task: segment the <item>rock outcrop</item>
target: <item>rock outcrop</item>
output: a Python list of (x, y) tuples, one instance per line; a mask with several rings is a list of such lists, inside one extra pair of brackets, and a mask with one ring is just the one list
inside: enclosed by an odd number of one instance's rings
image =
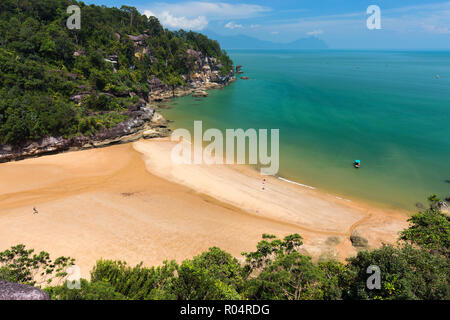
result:
[(4, 280), (0, 280), (0, 300), (50, 300), (49, 296), (43, 291), (37, 288), (25, 285), (3, 281)]
[(20, 160), (25, 158), (57, 153), (65, 151), (102, 147), (114, 144), (124, 143), (134, 141), (143, 138), (146, 131), (153, 130), (153, 137), (164, 137), (170, 134), (166, 121), (161, 120), (162, 116), (156, 113), (153, 108), (142, 101), (136, 105), (130, 107), (129, 111), (125, 113), (130, 118), (112, 128), (102, 130), (95, 135), (90, 137), (80, 136), (74, 138), (68, 139), (60, 137), (47, 137), (38, 141), (30, 142), (21, 146), (0, 145), (0, 163), (9, 161)]
[[(220, 89), (236, 80), (232, 71), (225, 77), (219, 76), (217, 71), (210, 71), (218, 68), (212, 58), (201, 59), (201, 53), (195, 51), (195, 57), (199, 56), (200, 65), (202, 70), (194, 80), (186, 76), (188, 86), (182, 86), (172, 89), (155, 76), (149, 80), (150, 92), (149, 97), (142, 97), (141, 93), (136, 94), (141, 97), (139, 104), (130, 106), (126, 114), (129, 119), (112, 128), (104, 129), (91, 137), (79, 136), (68, 139), (61, 137), (47, 137), (18, 146), (6, 145), (0, 145), (0, 163), (67, 151), (101, 147), (116, 144), (129, 142), (144, 138), (166, 137), (170, 134), (170, 130), (165, 119), (161, 121), (160, 117), (151, 106), (152, 101), (160, 102), (191, 94), (195, 97), (209, 97), (207, 90)], [(72, 97), (70, 99), (80, 104), (84, 97), (92, 93), (86, 91)], [(137, 93), (127, 92), (122, 94), (133, 96)], [(205, 63), (212, 63), (205, 68)]]
[(202, 89), (194, 91), (195, 92), (191, 95), (194, 97), (207, 97), (210, 95), (204, 90), (200, 90)]
[[(442, 201), (438, 203), (438, 209), (442, 212), (446, 214), (450, 214), (450, 206), (445, 202)], [(449, 197), (445, 199), (445, 201), (450, 202), (450, 197)]]

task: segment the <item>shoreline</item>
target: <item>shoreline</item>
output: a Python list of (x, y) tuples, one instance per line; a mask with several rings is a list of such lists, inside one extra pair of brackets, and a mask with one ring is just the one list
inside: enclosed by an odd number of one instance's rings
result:
[[(96, 260), (101, 258), (124, 260), (133, 265), (143, 261), (146, 266), (159, 265), (165, 260), (191, 258), (213, 246), (219, 246), (241, 260), (240, 252), (254, 249), (264, 233), (271, 233), (281, 237), (298, 232), (304, 239), (303, 253), (312, 256), (314, 260), (335, 259), (345, 262), (345, 258), (354, 255), (362, 248), (353, 247), (351, 237), (358, 236), (367, 240), (370, 248), (379, 247), (383, 242), (392, 243), (397, 239), (397, 232), (407, 226), (405, 210), (380, 208), (364, 202), (348, 200), (319, 189), (283, 177), (267, 176), (267, 191), (261, 192), (261, 175), (250, 166), (207, 166), (175, 167), (170, 160), (170, 140), (161, 137), (155, 129), (171, 130), (167, 121), (158, 112), (158, 106), (146, 104), (152, 111), (152, 117), (133, 136), (121, 136), (118, 141), (103, 141), (88, 148), (72, 148), (56, 151), (51, 155), (44, 154), (32, 156), (20, 161), (12, 161), (0, 165), (0, 174), (11, 169), (10, 175), (23, 182), (15, 187), (17, 192), (11, 192), (7, 186), (0, 184), (0, 227), (8, 221), (16, 224), (15, 231), (24, 229), (30, 232), (23, 240), (15, 234), (0, 236), (0, 251), (18, 243), (24, 243), (30, 247), (49, 252), (53, 255), (69, 255), (77, 259), (82, 267), (82, 275), (86, 278)], [(44, 207), (45, 214), (55, 222), (47, 221), (45, 227), (23, 219), (28, 208), (36, 205)], [(45, 178), (35, 186), (20, 168), (36, 167), (27, 173), (32, 177), (47, 171)], [(171, 91), (169, 99), (192, 94), (199, 88), (180, 88), (175, 92)], [(56, 239), (67, 243), (68, 239), (80, 243), (76, 245), (54, 244), (49, 238), (39, 239), (43, 230)], [(87, 202), (83, 207), (88, 213), (80, 217), (79, 202)], [(99, 163), (93, 163), (83, 156), (88, 154), (100, 159)], [(150, 97), (151, 101), (166, 102), (164, 95)], [(108, 250), (97, 247), (94, 238), (108, 245)], [(157, 193), (159, 211), (149, 206), (154, 200)], [(111, 234), (100, 222), (118, 230)], [(152, 229), (159, 239), (153, 239), (146, 234)], [(53, 171), (62, 169), (63, 180)], [(215, 84), (201, 90), (219, 89)], [(74, 228), (65, 226), (75, 218)], [(98, 220), (93, 228), (89, 226), (92, 219)], [(152, 253), (143, 247), (149, 244), (153, 249)], [(90, 230), (85, 232), (78, 230), (81, 226)], [(164, 192), (157, 188), (164, 184)], [(109, 156), (119, 161), (110, 162)], [(57, 228), (62, 228), (66, 233), (60, 233)], [(161, 239), (160, 234), (165, 234), (166, 239)], [(155, 225), (148, 221), (160, 221)], [(189, 247), (196, 242), (202, 244)], [(126, 191), (117, 192), (125, 187)]]
[(289, 183), (300, 186), (304, 187), (315, 190), (317, 188), (312, 186), (307, 185), (294, 181), (290, 180), (286, 178), (280, 177), (278, 177), (278, 179), (286, 182)]
[[(328, 197), (319, 191), (289, 184), (274, 177), (268, 183), (268, 194), (259, 191), (261, 181), (258, 173), (247, 167), (192, 167), (182, 175), (177, 173), (186, 169), (170, 167), (163, 171), (161, 166), (172, 165), (161, 160), (167, 157), (167, 142), (162, 139), (151, 139), (97, 149), (65, 153), (1, 164), (0, 175), (5, 178), (0, 184), (0, 228), (5, 231), (0, 235), (0, 251), (22, 242), (28, 247), (49, 252), (54, 257), (63, 255), (74, 257), (81, 268), (83, 277), (87, 277), (96, 260), (101, 258), (123, 260), (133, 265), (143, 261), (146, 266), (159, 265), (165, 260), (174, 259), (178, 261), (195, 256), (213, 246), (218, 246), (240, 259), (243, 251), (253, 250), (264, 232), (282, 237), (298, 232), (304, 239), (303, 253), (312, 256), (315, 260), (333, 258), (343, 261), (357, 252), (349, 238), (355, 231), (368, 239), (370, 247), (377, 247), (382, 242), (395, 242), (397, 231), (406, 226), (407, 216), (396, 212), (370, 208)], [(39, 214), (33, 216), (32, 207), (37, 207)], [(184, 181), (172, 181), (173, 175)], [(142, 148), (143, 154), (134, 148)], [(159, 166), (152, 166), (155, 160)]]
[[(327, 196), (340, 200), (362, 204), (369, 208), (374, 208), (382, 210), (394, 211), (403, 213), (410, 216), (412, 208), (408, 208), (396, 206), (389, 203), (382, 202), (368, 199), (354, 195), (346, 194), (339, 194), (337, 191), (311, 185), (305, 184), (297, 180), (292, 180), (288, 177), (276, 174), (268, 177), (273, 177), (277, 179), (286, 183), (309, 189), (318, 191)], [(249, 168), (253, 171), (259, 171), (256, 165), (245, 164), (242, 166)], [(178, 128), (170, 123), (174, 122), (169, 120), (168, 128), (172, 131)], [(154, 139), (164, 139), (169, 137), (157, 137)], [(192, 147), (192, 142), (186, 142), (189, 143)], [(205, 148), (205, 145), (202, 146)]]
[[(288, 176), (279, 176), (277, 173), (276, 178), (284, 182), (314, 190), (316, 189), (328, 195), (337, 199), (342, 200), (349, 202), (363, 203), (368, 207), (400, 212), (404, 214), (410, 215), (412, 211), (418, 209), (414, 206), (410, 205), (408, 207), (403, 205), (396, 205), (392, 203), (385, 202), (378, 200), (370, 199), (359, 196), (355, 194), (343, 193), (338, 190), (332, 188), (328, 188), (323, 186), (316, 186), (302, 183), (301, 180), (297, 180), (296, 178), (291, 178)], [(168, 119), (168, 128), (172, 131), (178, 128), (174, 124), (175, 120)], [(171, 109), (177, 107), (170, 104), (168, 104), (165, 108), (161, 107), (156, 110), (160, 112), (166, 116), (164, 113), (164, 109)], [(189, 94), (172, 97), (174, 100), (169, 102), (175, 102), (177, 98), (189, 95)], [(253, 165), (246, 165), (254, 170)], [(156, 137), (159, 138), (166, 138), (164, 137)]]
[(335, 191), (309, 185), (296, 181), (288, 179), (283, 177), (277, 176), (278, 179), (287, 183), (313, 190), (315, 190), (327, 196), (350, 203), (362, 204), (362, 205), (367, 207), (381, 210), (385, 210), (398, 212), (407, 215), (411, 215), (411, 213), (414, 209), (410, 209), (398, 206), (392, 205), (392, 204), (368, 199), (349, 194), (343, 195), (342, 194), (338, 195)]
[(157, 104), (169, 101), (175, 98), (190, 95), (201, 97), (208, 97), (207, 91), (215, 89), (223, 89), (237, 80), (234, 76), (223, 83), (211, 82), (204, 82), (195, 83), (190, 86), (186, 86), (178, 87), (173, 90), (159, 90), (150, 94), (147, 101), (143, 99), (128, 111), (130, 119), (120, 123), (116, 126), (108, 129), (104, 129), (93, 136), (87, 137), (81, 135), (71, 138), (56, 137), (50, 136), (35, 141), (31, 141), (21, 146), (4, 145), (0, 144), (0, 164), (5, 163), (61, 153), (69, 151), (78, 151), (104, 147), (113, 145), (133, 142), (143, 138), (147, 139), (167, 137), (171, 131), (168, 127), (169, 120), (167, 120), (158, 112), (160, 108)]
[[(149, 141), (138, 141), (133, 144), (134, 149), (140, 152), (144, 157), (148, 171), (167, 180), (190, 188), (201, 194), (205, 194), (225, 203), (238, 207), (255, 216), (269, 218), (298, 226), (300, 229), (320, 233), (327, 233), (350, 237), (357, 227), (366, 222), (367, 229), (363, 233), (373, 230), (380, 232), (383, 224), (388, 227), (388, 233), (400, 225), (407, 227), (406, 220), (411, 212), (406, 210), (384, 206), (377, 207), (365, 202), (345, 199), (322, 190), (280, 177), (270, 176), (261, 176), (258, 171), (247, 165), (240, 166), (190, 165), (174, 165), (170, 163), (168, 145), (175, 144), (166, 138)], [(333, 210), (338, 211), (336, 215), (343, 220), (348, 219), (347, 223), (350, 227), (347, 233), (343, 231), (345, 227), (338, 221), (323, 223), (319, 218), (313, 219), (297, 214), (293, 208), (296, 204), (300, 210), (307, 210), (306, 214), (318, 215), (328, 219), (335, 214)], [(386, 237), (377, 237), (370, 234), (366, 235), (371, 245), (378, 246), (385, 240), (392, 243), (397, 240), (397, 232)], [(273, 195), (280, 198), (279, 203), (270, 200), (271, 195), (258, 195), (261, 179), (265, 179), (264, 189), (273, 187)], [(239, 191), (230, 196), (230, 188), (235, 188)], [(288, 202), (289, 208), (283, 207), (280, 203)], [(351, 221), (347, 215), (354, 215), (355, 220)], [(392, 224), (400, 223), (396, 226), (388, 226), (393, 217)], [(259, 201), (265, 205), (262, 206), (254, 203)], [(307, 205), (303, 207), (301, 201), (306, 201)], [(264, 206), (270, 206), (270, 210), (265, 210)], [(329, 209), (328, 215), (323, 212)], [(381, 225), (376, 227), (375, 221)], [(162, 144), (162, 149), (156, 146)], [(251, 200), (246, 201), (247, 195)], [(213, 188), (220, 185), (217, 190)], [(240, 189), (241, 185), (247, 185)], [(242, 193), (244, 197), (237, 194)], [(296, 202), (297, 198), (302, 200)]]

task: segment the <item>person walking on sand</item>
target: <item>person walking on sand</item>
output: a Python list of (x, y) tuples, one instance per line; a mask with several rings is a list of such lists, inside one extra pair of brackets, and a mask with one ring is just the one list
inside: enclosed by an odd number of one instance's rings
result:
[(37, 211), (36, 207), (33, 207), (33, 215), (36, 214), (38, 214), (38, 209)]

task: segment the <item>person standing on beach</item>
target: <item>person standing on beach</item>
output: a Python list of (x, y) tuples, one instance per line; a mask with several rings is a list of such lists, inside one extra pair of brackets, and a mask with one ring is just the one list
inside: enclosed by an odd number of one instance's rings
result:
[(38, 209), (37, 211), (36, 207), (33, 207), (33, 215), (36, 214), (38, 214)]

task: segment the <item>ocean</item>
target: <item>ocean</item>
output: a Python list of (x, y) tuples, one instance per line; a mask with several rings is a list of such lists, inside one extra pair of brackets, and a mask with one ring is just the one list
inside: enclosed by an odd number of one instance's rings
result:
[[(171, 127), (192, 129), (194, 120), (202, 120), (204, 128), (280, 129), (280, 165), (279, 176), (297, 183), (311, 186), (338, 197), (392, 207), (412, 210), (418, 202), (426, 203), (426, 198), (433, 193), (443, 198), (450, 195), (450, 52), (327, 51), (229, 51), (235, 65), (242, 65), (248, 80), (240, 80), (221, 90), (209, 91), (210, 97), (202, 99), (187, 97), (175, 99), (163, 113), (166, 118), (174, 121)], [(361, 169), (355, 169), (352, 164), (355, 159), (361, 160)]]

